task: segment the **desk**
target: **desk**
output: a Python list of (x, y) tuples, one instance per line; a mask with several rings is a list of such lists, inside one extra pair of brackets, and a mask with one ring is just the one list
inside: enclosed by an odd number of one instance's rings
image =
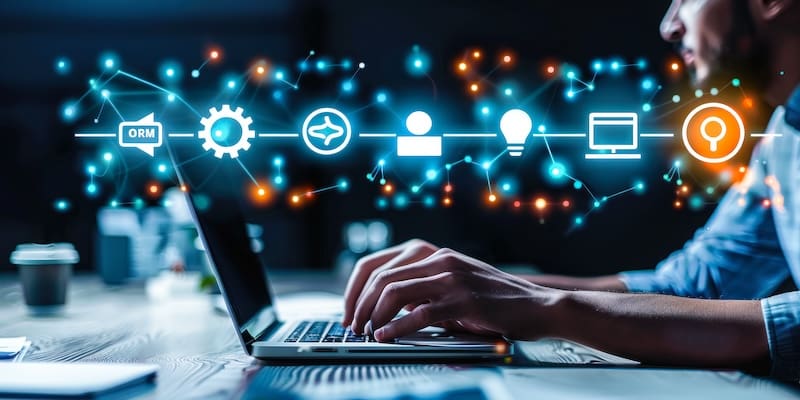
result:
[[(208, 295), (192, 295), (162, 300), (149, 300), (142, 285), (107, 287), (92, 275), (74, 277), (71, 283), (67, 310), (64, 315), (55, 317), (30, 317), (23, 303), (21, 289), (15, 274), (0, 275), (0, 336), (27, 336), (34, 343), (25, 360), (74, 362), (80, 361), (157, 363), (161, 366), (155, 390), (147, 394), (146, 398), (234, 398), (239, 396), (255, 374), (269, 367), (283, 373), (293, 368), (302, 371), (304, 367), (283, 367), (263, 366), (244, 354), (227, 316), (214, 310)], [(742, 374), (684, 370), (598, 368), (535, 368), (505, 367), (499, 370), (514, 398), (531, 398), (533, 389), (542, 398), (659, 398), (727, 398), (796, 398), (798, 392), (770, 381), (754, 379)], [(276, 275), (273, 284), (277, 295), (298, 289), (300, 282), (318, 290), (332, 285), (329, 277), (304, 274), (301, 282), (297, 276)], [(431, 365), (418, 367), (436, 372), (447, 367)]]

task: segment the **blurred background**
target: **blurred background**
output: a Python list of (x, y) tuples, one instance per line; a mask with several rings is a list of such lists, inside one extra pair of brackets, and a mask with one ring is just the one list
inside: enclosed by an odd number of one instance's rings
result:
[[(309, 50), (368, 63), (353, 103), (368, 103), (377, 88), (389, 88), (394, 98), (407, 98), (403, 107), (412, 107), (420, 92), (430, 91), (430, 82), (406, 75), (402, 63), (412, 46), (418, 43), (430, 56), (439, 96), (424, 101), (446, 111), (444, 119), (470, 127), (474, 107), (452, 72), (453, 62), (466, 48), (479, 47), (493, 51), (512, 48), (519, 56), (518, 81), (528, 73), (535, 82), (543, 59), (563, 60), (585, 68), (597, 57), (647, 58), (656, 77), (672, 57), (671, 46), (661, 40), (657, 28), (668, 1), (621, 0), (612, 4), (597, 1), (547, 2), (498, 0), (488, 1), (437, 1), (407, 0), (402, 2), (289, 0), (226, 2), (206, 0), (55, 1), (34, 0), (1, 3), (0, 128), (4, 142), (0, 148), (0, 255), (9, 254), (17, 244), (27, 242), (73, 242), (81, 255), (80, 270), (96, 269), (98, 211), (107, 204), (108, 197), (85, 197), (85, 159), (102, 151), (101, 146), (73, 138), (77, 126), (63, 122), (58, 113), (62, 103), (86, 91), (86, 78), (95, 70), (99, 53), (109, 49), (119, 54), (127, 70), (149, 74), (165, 59), (185, 60), (188, 71), (210, 44), (224, 48), (225, 68), (244, 68), (258, 54), (288, 63), (305, 57)], [(649, 268), (682, 245), (712, 212), (714, 203), (695, 211), (673, 207), (676, 186), (661, 179), (681, 150), (669, 140), (643, 143), (644, 160), (613, 165), (588, 164), (581, 158), (585, 148), (553, 142), (553, 151), (569, 162), (573, 172), (599, 193), (612, 193), (642, 178), (648, 190), (608, 203), (579, 229), (571, 230), (575, 213), (557, 213), (544, 219), (534, 213), (487, 207), (483, 198), (485, 183), (479, 173), (466, 170), (452, 176), (458, 192), (453, 208), (378, 210), (374, 207), (376, 189), (362, 178), (374, 166), (379, 152), (356, 144), (347, 156), (321, 165), (303, 165), (292, 155), (303, 148), (251, 149), (243, 160), (268, 167), (266, 159), (277, 152), (295, 164), (289, 173), (295, 181), (310, 180), (319, 185), (345, 175), (354, 183), (345, 198), (335, 194), (299, 212), (280, 207), (252, 213), (269, 264), (278, 268), (330, 268), (347, 252), (352, 259), (371, 247), (348, 242), (348, 232), (363, 235), (364, 228), (392, 243), (418, 236), (500, 265), (535, 265), (545, 272), (578, 275), (608, 274), (622, 270)], [(523, 193), (573, 198), (576, 212), (590, 208), (585, 194), (547, 183), (540, 173), (547, 154), (539, 141), (504, 174), (515, 174)], [(574, 132), (584, 129), (587, 108), (617, 100), (619, 96), (611, 92), (579, 107), (566, 105), (560, 97), (550, 104), (551, 125), (569, 126)], [(315, 92), (330, 94), (324, 77), (309, 77), (303, 88), (303, 102), (315, 98)], [(53, 61), (62, 55), (71, 58), (73, 73), (67, 80), (53, 72)], [(126, 197), (142, 192), (151, 176), (130, 175)], [(651, 131), (674, 130), (675, 119), (646, 120)], [(690, 93), (683, 80), (664, 81), (665, 93)], [(58, 213), (52, 205), (56, 198), (71, 198), (70, 211)], [(383, 118), (367, 112), (359, 115), (360, 123), (380, 125)], [(451, 148), (455, 158), (470, 153), (480, 155), (484, 148)], [(308, 110), (297, 102), (289, 107), (301, 117)], [(131, 165), (147, 156), (124, 153)], [(208, 97), (187, 87), (184, 97)]]

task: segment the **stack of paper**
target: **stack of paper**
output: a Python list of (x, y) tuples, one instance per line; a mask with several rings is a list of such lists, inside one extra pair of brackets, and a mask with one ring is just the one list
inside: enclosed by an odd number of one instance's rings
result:
[(11, 338), (0, 338), (0, 362), (18, 362), (23, 360), (32, 343), (25, 337), (15, 337)]

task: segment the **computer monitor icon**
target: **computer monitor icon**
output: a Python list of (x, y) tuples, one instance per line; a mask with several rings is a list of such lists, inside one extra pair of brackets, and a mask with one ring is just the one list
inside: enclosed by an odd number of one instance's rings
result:
[(638, 114), (634, 113), (591, 113), (589, 117), (589, 149), (599, 153), (585, 153), (585, 159), (641, 159), (641, 154), (635, 153), (619, 153), (619, 151), (630, 151), (638, 149), (639, 134), (638, 121)]

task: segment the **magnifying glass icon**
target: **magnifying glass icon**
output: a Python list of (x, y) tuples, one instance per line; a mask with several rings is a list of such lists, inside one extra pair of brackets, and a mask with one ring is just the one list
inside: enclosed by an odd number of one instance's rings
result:
[[(721, 118), (714, 116), (710, 116), (703, 121), (700, 126), (700, 134), (702, 138), (708, 141), (710, 145), (710, 151), (715, 153), (718, 149), (718, 144), (725, 136), (727, 132), (727, 128), (725, 122)], [(719, 125), (720, 129), (719, 133), (715, 136), (710, 136), (708, 130), (708, 125), (711, 123), (715, 123)]]

